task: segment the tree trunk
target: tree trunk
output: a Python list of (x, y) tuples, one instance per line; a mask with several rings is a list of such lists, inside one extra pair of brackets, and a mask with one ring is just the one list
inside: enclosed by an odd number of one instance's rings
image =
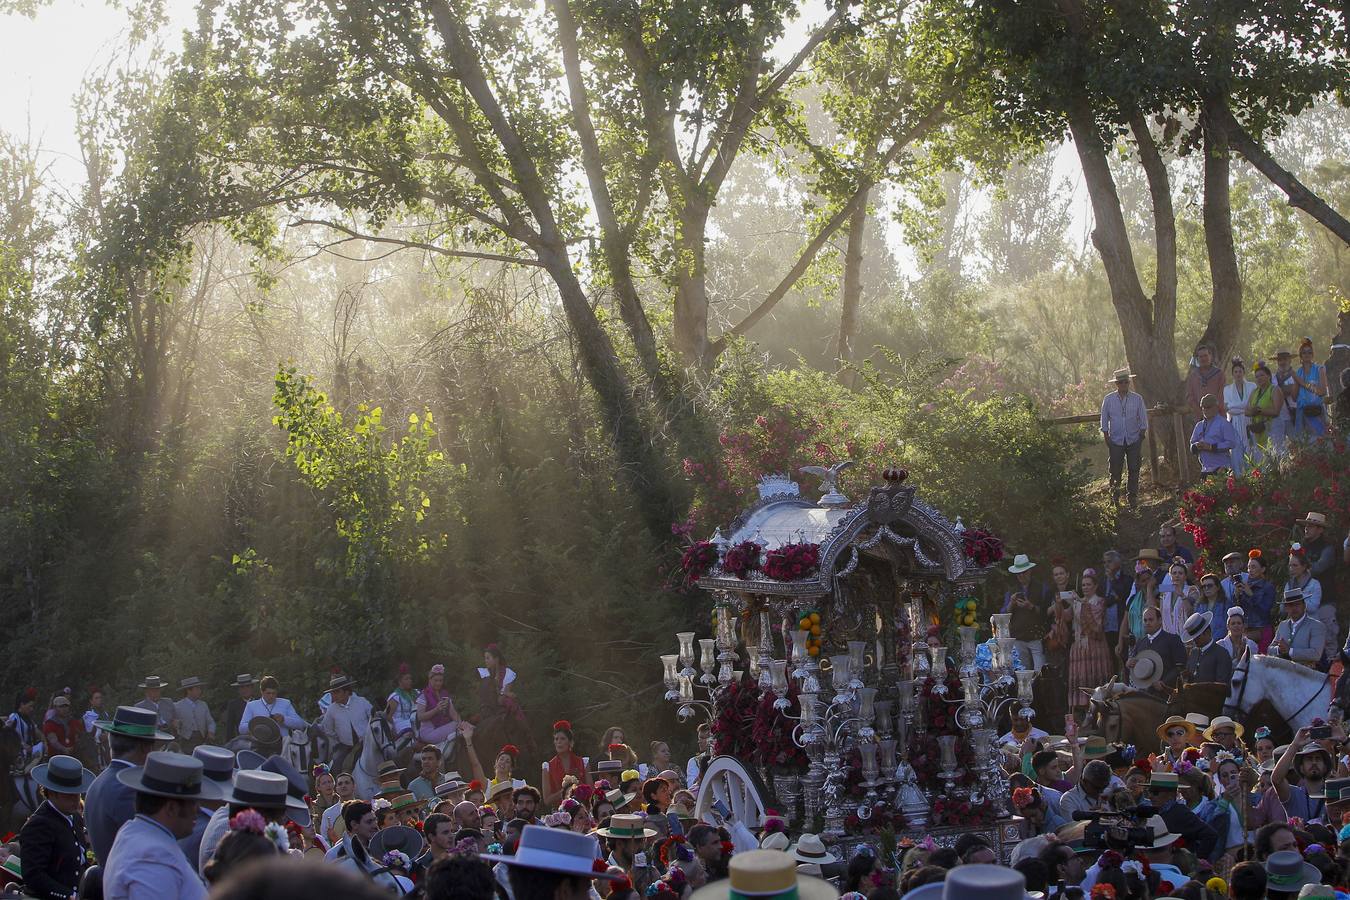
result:
[(1231, 217), (1230, 183), (1231, 164), (1229, 147), (1223, 130), (1211, 127), (1206, 121), (1204, 129), (1203, 224), (1213, 292), (1210, 314), (1206, 329), (1199, 343), (1211, 345), (1215, 351), (1217, 364), (1221, 367), (1237, 343), (1242, 321), (1243, 289), (1235, 248)]
[(675, 266), (677, 275), (672, 332), (672, 344), (689, 365), (702, 369), (711, 365), (716, 357), (710, 351), (708, 332), (708, 301), (706, 279), (706, 253), (705, 238), (709, 208), (707, 204), (691, 196), (680, 214)]
[(1106, 149), (1097, 131), (1095, 118), (1087, 95), (1079, 94), (1070, 103), (1066, 113), (1090, 197), (1094, 216), (1093, 243), (1102, 260), (1122, 333), (1127, 359), (1136, 377), (1136, 386), (1148, 404), (1180, 401), (1181, 382), (1177, 374), (1175, 359), (1175, 337), (1172, 329), (1158, 329), (1151, 300), (1144, 294), (1137, 271), (1118, 192), (1108, 164)]
[(868, 216), (867, 200), (869, 192), (865, 191), (860, 202), (853, 211), (849, 219), (842, 288), (840, 322), (837, 343), (837, 358), (840, 364), (838, 378), (845, 387), (854, 388), (857, 373), (848, 365), (853, 361), (858, 327), (857, 314), (862, 292), (861, 272), (864, 240)]

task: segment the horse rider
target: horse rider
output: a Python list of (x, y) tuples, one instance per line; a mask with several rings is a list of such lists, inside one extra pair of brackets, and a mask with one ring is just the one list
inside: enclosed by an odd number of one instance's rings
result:
[(240, 732), (247, 732), (249, 721), (255, 717), (264, 717), (274, 719), (283, 729), (296, 730), (303, 730), (307, 728), (307, 724), (298, 714), (290, 700), (280, 697), (278, 681), (273, 676), (267, 675), (260, 680), (261, 697), (248, 701), (237, 724)]
[(43, 753), (45, 740), (40, 730), (32, 718), (38, 693), (34, 687), (28, 687), (19, 692), (14, 703), (14, 711), (6, 718), (5, 726), (13, 729), (18, 736), (21, 747), (21, 755), (15, 766), (26, 767), (28, 761), (40, 759)]
[(1142, 618), (1144, 629), (1144, 636), (1134, 643), (1130, 658), (1125, 664), (1127, 669), (1133, 670), (1138, 656), (1145, 651), (1152, 650), (1162, 659), (1162, 676), (1148, 688), (1155, 692), (1165, 694), (1176, 688), (1179, 675), (1185, 666), (1187, 659), (1186, 650), (1179, 637), (1163, 629), (1162, 615), (1158, 608), (1150, 606), (1144, 609)]
[(146, 694), (135, 706), (155, 712), (158, 717), (157, 727), (161, 730), (176, 735), (176, 713), (173, 702), (162, 696), (163, 688), (168, 687), (168, 683), (156, 675), (148, 675), (138, 686)]
[(100, 726), (108, 733), (112, 758), (107, 768), (97, 776), (87, 793), (85, 801), (85, 819), (91, 846), (100, 865), (105, 865), (118, 830), (135, 816), (135, 792), (116, 777), (120, 771), (141, 767), (158, 742), (171, 742), (175, 736), (157, 729), (158, 717), (155, 711), (136, 706), (118, 706), (112, 720)]
[(223, 741), (227, 744), (241, 734), (240, 722), (243, 716), (245, 707), (255, 698), (256, 681), (251, 674), (244, 673), (239, 675), (228, 685), (237, 689), (238, 695), (230, 700), (226, 706), (222, 718), (224, 729)]
[(329, 690), (332, 695), (332, 701), (324, 712), (320, 721), (321, 727), (332, 743), (332, 768), (333, 773), (350, 772), (358, 756), (354, 750), (366, 734), (373, 709), (370, 703), (353, 692), (355, 679), (339, 673), (330, 677)]
[(1212, 628), (1213, 611), (1192, 614), (1183, 625), (1182, 634), (1186, 644), (1191, 646), (1185, 667), (1186, 681), (1190, 683), (1216, 683), (1229, 684), (1232, 676), (1232, 656), (1213, 639)]
[(66, 898), (74, 896), (81, 874), (86, 867), (86, 851), (88, 840), (80, 810), (81, 796), (89, 790), (96, 776), (69, 755), (55, 755), (46, 763), (35, 767), (31, 777), (42, 789), (44, 800), (25, 822), (19, 834), (25, 894), (38, 897)]
[(200, 677), (192, 676), (180, 680), (180, 689), (185, 692), (185, 696), (174, 704), (176, 717), (179, 725), (178, 733), (186, 753), (191, 753), (197, 746), (214, 739), (216, 730), (216, 724), (206, 703), (201, 699), (204, 686)]
[(1269, 648), (1271, 654), (1315, 668), (1324, 656), (1325, 642), (1325, 625), (1317, 618), (1307, 615), (1303, 591), (1295, 588), (1283, 592), (1282, 607), (1285, 617), (1279, 624)]

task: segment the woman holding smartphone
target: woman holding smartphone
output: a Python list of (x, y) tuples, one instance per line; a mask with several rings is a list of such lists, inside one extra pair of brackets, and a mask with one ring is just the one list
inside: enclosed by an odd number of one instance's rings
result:
[(1050, 629), (1045, 644), (1047, 662), (1066, 675), (1069, 650), (1073, 640), (1074, 602), (1080, 598), (1073, 590), (1067, 562), (1061, 558), (1056, 558), (1052, 563), (1052, 579), (1056, 597), (1051, 602), (1049, 611)]

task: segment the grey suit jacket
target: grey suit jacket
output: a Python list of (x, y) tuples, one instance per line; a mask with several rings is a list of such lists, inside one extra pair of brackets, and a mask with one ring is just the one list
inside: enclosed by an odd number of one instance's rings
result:
[(85, 798), (85, 825), (95, 857), (100, 865), (105, 865), (118, 831), (123, 825), (134, 817), (134, 791), (120, 782), (116, 776), (120, 770), (136, 767), (126, 761), (114, 758), (106, 769), (95, 778)]
[(1310, 614), (1306, 614), (1298, 623), (1291, 640), (1291, 623), (1289, 619), (1281, 621), (1275, 631), (1274, 641), (1286, 640), (1290, 642), (1289, 658), (1306, 665), (1316, 665), (1322, 657), (1325, 645), (1325, 625)]

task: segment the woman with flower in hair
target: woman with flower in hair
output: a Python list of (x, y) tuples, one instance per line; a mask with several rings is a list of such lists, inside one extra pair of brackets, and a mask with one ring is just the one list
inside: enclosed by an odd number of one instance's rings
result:
[(1082, 596), (1074, 599), (1072, 609), (1073, 643), (1070, 650), (1068, 674), (1068, 708), (1075, 712), (1084, 712), (1091, 691), (1108, 680), (1113, 669), (1112, 653), (1104, 633), (1105, 601), (1100, 592), (1099, 578), (1095, 569), (1089, 568), (1082, 572), (1081, 581)]
[(444, 690), (445, 667), (438, 663), (429, 670), (427, 685), (418, 696), (416, 702), (417, 738), (423, 742), (439, 745), (453, 737), (459, 724), (459, 717), (448, 692)]
[(504, 783), (514, 783), (513, 770), (518, 762), (520, 752), (517, 746), (509, 743), (502, 746), (494, 760), (493, 775), (489, 782), (489, 792), (499, 784)]
[(1264, 654), (1274, 634), (1272, 613), (1275, 603), (1275, 587), (1266, 577), (1267, 566), (1260, 549), (1254, 548), (1248, 552), (1247, 572), (1249, 577), (1245, 580), (1234, 580), (1235, 598), (1245, 614), (1247, 636), (1256, 641), (1259, 652)]
[(503, 650), (495, 643), (490, 643), (483, 649), (483, 665), (476, 670), (478, 677), (478, 708), (475, 732), (477, 746), (489, 748), (509, 744), (524, 747), (534, 759), (535, 747), (524, 713), (515, 693), (519, 686), (517, 673), (507, 665)]
[(553, 742), (556, 754), (544, 765), (544, 801), (549, 807), (556, 806), (562, 799), (568, 786), (579, 783), (591, 784), (584, 760), (573, 752), (574, 740), (570, 721), (560, 720), (553, 724)]
[(1298, 543), (1294, 543), (1291, 547), (1288, 558), (1288, 570), (1289, 576), (1284, 586), (1284, 591), (1297, 590), (1302, 591), (1307, 613), (1322, 622), (1326, 629), (1326, 639), (1325, 650), (1328, 659), (1335, 659), (1339, 648), (1337, 644), (1338, 628), (1335, 604), (1322, 602), (1322, 585), (1312, 575), (1304, 548)]
[(262, 815), (253, 809), (246, 809), (232, 816), (229, 822), (229, 830), (221, 840), (214, 854), (204, 867), (203, 874), (208, 884), (215, 885), (250, 861), (272, 857), (288, 849), (289, 843), (284, 830), (275, 823), (268, 823)]

